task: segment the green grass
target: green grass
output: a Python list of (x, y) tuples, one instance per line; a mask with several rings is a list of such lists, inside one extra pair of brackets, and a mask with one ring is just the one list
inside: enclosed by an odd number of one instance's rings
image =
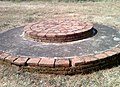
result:
[[(61, 2), (60, 3), (56, 2), (53, 3), (49, 2), (43, 2), (39, 1), (33, 2), (35, 1), (27, 2), (16, 2), (0, 1), (0, 30), (11, 29), (11, 28), (24, 25), (30, 22), (45, 20), (52, 18), (62, 17), (63, 18), (74, 18), (78, 19), (82, 21), (89, 21), (97, 23), (104, 24), (110, 26), (114, 26), (119, 29), (120, 29), (120, 1), (96, 2), (75, 3), (70, 3), (72, 2), (67, 3)], [(71, 76), (53, 75), (46, 75), (35, 73), (21, 72), (23, 71), (18, 72), (15, 67), (11, 67), (1, 64), (0, 67), (0, 87), (120, 87), (120, 66), (105, 70), (101, 70), (87, 75), (77, 75)]]

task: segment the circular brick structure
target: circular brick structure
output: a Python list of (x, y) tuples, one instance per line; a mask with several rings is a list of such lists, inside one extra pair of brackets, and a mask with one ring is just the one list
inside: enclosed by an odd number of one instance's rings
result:
[[(0, 32), (0, 59), (1, 61), (20, 66), (20, 70), (21, 69), (34, 72), (38, 71), (39, 73), (60, 74), (77, 74), (81, 73), (83, 74), (102, 69), (104, 69), (107, 67), (117, 66), (120, 62), (120, 31), (116, 31), (118, 30), (113, 27), (110, 27), (105, 25), (94, 23), (93, 25), (90, 23), (81, 22), (77, 21), (76, 24), (84, 24), (81, 26), (85, 28), (82, 28), (78, 29), (76, 30), (80, 33), (76, 34), (76, 33), (70, 35), (69, 39), (61, 39), (62, 37), (60, 36), (60, 40), (50, 39), (45, 39), (43, 43), (39, 38), (42, 36), (36, 36), (40, 33), (38, 32), (40, 29), (36, 33), (33, 31), (37, 30), (36, 27), (42, 23), (47, 27), (48, 26), (43, 23), (48, 23), (48, 21), (43, 21), (45, 22), (39, 22), (27, 25), (27, 26), (20, 27), (9, 30), (8, 31)], [(69, 30), (70, 28), (70, 24), (72, 23), (66, 23), (68, 21), (72, 22), (73, 21), (75, 22), (75, 20), (68, 20), (64, 19), (63, 22), (64, 24), (65, 23), (69, 25)], [(60, 24), (56, 25), (56, 23), (53, 27), (55, 27), (57, 26), (57, 29), (62, 29), (58, 27), (58, 26), (63, 24), (60, 22), (56, 22)], [(23, 31), (25, 36), (29, 37), (34, 39), (35, 41), (29, 39), (24, 38), (23, 33)], [(52, 22), (54, 25), (55, 21), (61, 21), (62, 20), (55, 20), (53, 21), (49, 21), (51, 25), (51, 22)], [(59, 36), (54, 35), (50, 38), (55, 38)], [(36, 30), (31, 30), (29, 26), (33, 26), (31, 28)], [(44, 37), (46, 37), (48, 33), (45, 33)], [(64, 38), (68, 35), (66, 32), (66, 36), (62, 35)], [(75, 39), (74, 35), (75, 36), (80, 38)], [(67, 43), (57, 43), (59, 42), (65, 42)], [(45, 42), (52, 42), (50, 43), (44, 43)], [(85, 39), (81, 37), (79, 36), (83, 36)], [(56, 43), (51, 43), (53, 42), (58, 42)], [(87, 29), (84, 27), (87, 26)], [(48, 27), (49, 28), (48, 30), (52, 28)], [(33, 35), (34, 36), (29, 36), (29, 35)], [(36, 42), (36, 41), (40, 41), (41, 42)], [(72, 41), (70, 42), (66, 42), (67, 41)], [(88, 35), (87, 36), (87, 37), (84, 36)], [(84, 35), (83, 33), (84, 30)], [(89, 37), (91, 38), (86, 38)], [(82, 39), (84, 40), (79, 40)], [(76, 40), (78, 41), (73, 41)], [(75, 27), (75, 23), (74, 24)]]
[(62, 42), (68, 42), (72, 41), (79, 40), (90, 37), (91, 35), (92, 37), (94, 33), (93, 30), (93, 24), (88, 22), (81, 22), (77, 20), (65, 19), (55, 19), (53, 20), (49, 20), (35, 23), (31, 23), (31, 24), (25, 26), (24, 29), (24, 35), (33, 39), (36, 41), (41, 42), (53, 42), (57, 43)]

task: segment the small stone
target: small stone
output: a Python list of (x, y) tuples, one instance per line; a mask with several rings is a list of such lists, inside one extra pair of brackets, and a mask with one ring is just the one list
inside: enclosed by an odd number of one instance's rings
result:
[(120, 38), (116, 37), (114, 37), (113, 40), (116, 41), (120, 41)]

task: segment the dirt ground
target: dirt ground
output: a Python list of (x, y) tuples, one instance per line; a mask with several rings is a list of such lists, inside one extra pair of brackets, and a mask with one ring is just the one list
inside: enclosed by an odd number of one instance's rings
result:
[[(111, 26), (115, 26), (116, 28), (120, 29), (120, 1), (112, 2), (95, 2), (75, 3), (66, 3), (60, 2), (62, 3), (52, 2), (53, 3), (47, 2), (10, 2), (0, 1), (0, 30), (2, 31), (10, 29), (15, 27), (24, 25), (30, 22), (32, 22), (44, 20), (51, 18), (61, 17), (76, 18), (82, 21), (89, 21), (93, 22), (107, 25)], [(80, 75), (82, 74), (70, 76), (58, 75), (49, 75), (36, 73), (24, 72), (23, 71), (19, 69), (19, 67), (0, 62), (0, 87), (120, 87), (120, 66), (116, 67), (110, 69), (102, 70), (86, 75)]]

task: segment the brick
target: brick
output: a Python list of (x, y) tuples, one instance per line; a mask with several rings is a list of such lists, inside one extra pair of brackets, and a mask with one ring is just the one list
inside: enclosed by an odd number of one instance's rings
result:
[(30, 34), (32, 31), (33, 30), (26, 30), (26, 33)]
[(120, 53), (120, 48), (115, 48), (112, 50), (118, 53)]
[(95, 54), (97, 55), (93, 56), (99, 59), (103, 59), (109, 57), (104, 53), (98, 53), (100, 54)]
[(60, 30), (61, 33), (67, 33), (67, 30)]
[(39, 63), (41, 59), (42, 58), (30, 58), (27, 62), (27, 64), (31, 66), (35, 66), (39, 65)]
[(86, 56), (84, 57), (83, 57), (86, 63), (90, 62), (95, 61), (98, 59), (93, 56)]
[(78, 31), (74, 31), (75, 34), (80, 33), (82, 32), (80, 31), (76, 30)]
[(31, 27), (32, 30), (36, 28), (37, 28), (37, 24), (33, 25)]
[(9, 56), (9, 54), (4, 52), (0, 54), (0, 60), (4, 60), (5, 58)]
[(73, 32), (67, 32), (67, 35), (71, 35), (75, 33)]
[[(76, 33), (77, 34), (81, 34), (79, 33), (83, 32), (81, 36), (81, 38), (79, 37), (81, 39), (82, 39), (84, 38), (82, 37), (87, 35), (88, 34), (87, 31), (89, 31), (93, 25), (92, 23), (86, 22), (81, 22), (78, 20), (74, 20), (74, 21), (70, 19), (71, 20), (62, 19), (62, 22), (61, 19), (53, 19), (51, 23), (51, 20), (49, 20), (37, 23), (33, 23), (29, 25), (29, 23), (26, 27), (25, 25), (24, 32), (25, 33), (30, 37), (36, 40), (37, 37), (37, 41), (50, 42), (48, 41), (53, 42), (63, 42), (72, 41), (72, 39), (73, 37), (75, 41), (76, 39), (77, 41), (78, 37), (76, 38), (74, 34)], [(47, 38), (47, 40), (43, 40), (42, 37), (52, 37), (53, 39), (54, 40), (50, 40), (50, 38)], [(67, 40), (62, 39), (59, 38), (63, 37), (67, 37), (65, 36), (69, 37), (69, 36), (72, 38), (67, 38)], [(59, 37), (56, 39), (60, 39), (61, 40), (58, 40), (54, 41), (55, 36), (56, 37)], [(30, 29), (33, 32), (29, 32)], [(87, 29), (84, 28), (84, 29), (81, 28), (86, 27)], [(55, 33), (56, 31), (56, 35)], [(86, 34), (86, 35), (83, 34), (86, 33), (84, 34)], [(72, 32), (73, 31), (75, 32)], [(40, 37), (42, 38), (39, 38)]]
[(51, 58), (42, 58), (39, 63), (39, 66), (46, 67), (54, 67), (54, 62), (55, 60)]
[[(41, 32), (42, 30), (37, 28), (38, 29), (34, 31), (38, 32)], [(37, 34), (37, 36), (38, 36), (38, 35)]]
[(58, 30), (53, 31), (56, 33), (60, 33), (60, 31)]
[(70, 65), (70, 63), (68, 59), (56, 59), (55, 62), (55, 67), (69, 67)]
[(59, 33), (57, 33), (57, 37), (62, 36), (66, 36), (68, 34), (61, 32)]
[(7, 57), (6, 56), (5, 61), (7, 61), (13, 63), (14, 60), (18, 58), (18, 56), (15, 56), (11, 55)]
[(40, 32), (41, 29), (40, 29), (36, 27), (37, 28), (31, 29), (36, 32)]
[(31, 36), (35, 36), (36, 37), (37, 36), (37, 32), (31, 32), (30, 34)]
[(109, 55), (107, 56), (112, 56), (118, 53), (111, 50), (108, 51), (106, 51), (105, 54)]
[(44, 33), (38, 33), (37, 36), (41, 37), (45, 37), (46, 35), (45, 31)]
[(56, 35), (56, 33), (48, 33), (47, 32), (46, 37), (55, 37)]
[(13, 64), (19, 65), (19, 66), (23, 65), (23, 67), (29, 58), (27, 57), (20, 57), (14, 61), (13, 60)]
[[(78, 20), (72, 21), (74, 20), (68, 19), (70, 20), (62, 19), (62, 24), (61, 21), (60, 23), (61, 19), (57, 19), (57, 22), (56, 19), (53, 19), (53, 21), (49, 20), (37, 23), (33, 23), (33, 24), (29, 26), (30, 25), (25, 26), (24, 31), (25, 34), (32, 38), (36, 41), (49, 42), (66, 42), (75, 40), (80, 39), (86, 38), (86, 35), (88, 36), (90, 36), (86, 34), (89, 34), (88, 33), (88, 32), (91, 28), (93, 26), (92, 23), (85, 22), (81, 22)], [(44, 37), (48, 38), (46, 39), (48, 40), (43, 40)], [(30, 30), (33, 32), (26, 32)], [(76, 37), (78, 38), (74, 37), (77, 36), (75, 34), (80, 37)], [(84, 28), (83, 30), (83, 27), (86, 27), (86, 29)], [(57, 38), (55, 41), (54, 39), (57, 37)], [(52, 40), (49, 38), (53, 38)], [(67, 40), (64, 40), (65, 38)], [(90, 34), (91, 36), (91, 33), (89, 33)], [(66, 37), (67, 35), (67, 39)], [(63, 38), (64, 36), (64, 39)]]
[(82, 57), (76, 57), (72, 59), (72, 66), (77, 66), (81, 64), (84, 64), (85, 62), (84, 58)]

